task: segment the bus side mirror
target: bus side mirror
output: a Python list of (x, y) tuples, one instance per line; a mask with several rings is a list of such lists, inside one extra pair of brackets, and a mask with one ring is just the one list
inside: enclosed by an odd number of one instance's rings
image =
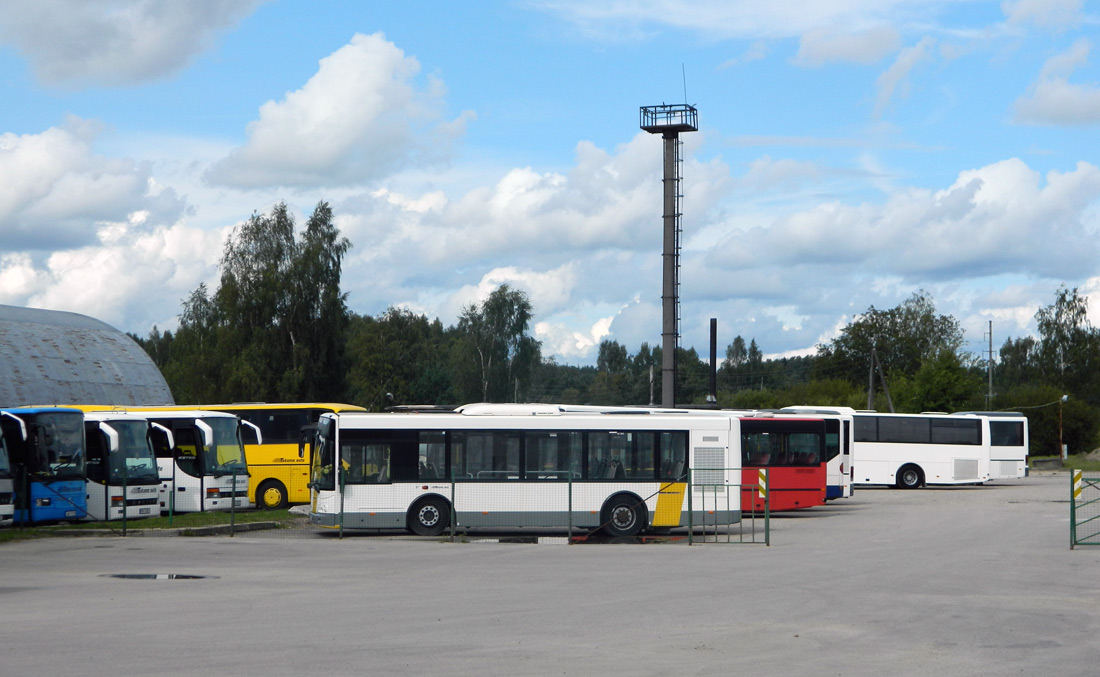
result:
[(302, 459), (306, 458), (306, 448), (311, 442), (317, 430), (317, 426), (314, 424), (303, 425), (299, 430), (298, 453), (299, 458)]

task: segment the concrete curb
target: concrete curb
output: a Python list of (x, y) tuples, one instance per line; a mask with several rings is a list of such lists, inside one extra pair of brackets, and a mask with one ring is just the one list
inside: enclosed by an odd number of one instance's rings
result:
[[(198, 527), (188, 527), (159, 529), (127, 528), (126, 537), (210, 536), (279, 528), (279, 522), (254, 522), (231, 525), (217, 525)], [(49, 535), (80, 536), (122, 536), (121, 525), (114, 529), (68, 529), (50, 530)]]

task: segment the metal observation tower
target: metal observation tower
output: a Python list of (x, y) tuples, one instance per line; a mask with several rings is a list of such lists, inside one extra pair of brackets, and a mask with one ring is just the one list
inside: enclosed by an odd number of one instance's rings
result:
[(681, 223), (681, 210), (680, 167), (682, 163), (680, 133), (697, 131), (697, 109), (687, 104), (658, 105), (640, 107), (640, 128), (650, 133), (663, 135), (663, 275), (662, 298), (662, 374), (661, 407), (675, 407), (676, 350), (679, 343), (679, 260), (682, 228)]

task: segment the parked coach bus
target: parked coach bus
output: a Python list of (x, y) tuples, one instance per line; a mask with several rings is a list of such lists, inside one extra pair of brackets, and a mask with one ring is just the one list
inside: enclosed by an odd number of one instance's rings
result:
[[(741, 521), (736, 493), (740, 477), (735, 418), (669, 415), (641, 411), (629, 413), (568, 412), (554, 405), (482, 405), (467, 405), (449, 413), (325, 413), (318, 422), (312, 468), (310, 521), (323, 527), (407, 529), (419, 535), (439, 535), (451, 524), (452, 510), (457, 524), (464, 527), (577, 527), (602, 530), (613, 536), (632, 536), (648, 529), (695, 525), (728, 525)], [(694, 491), (686, 497), (689, 478)]]
[(86, 453), (83, 414), (79, 409), (55, 407), (19, 407), (0, 410), (0, 430), (9, 454), (12, 468), (15, 503), (13, 518), (16, 523), (29, 525), (85, 518), (87, 514), (85, 490), (85, 463)]
[(76, 405), (87, 411), (123, 411), (140, 415), (153, 424), (150, 435), (156, 457), (160, 484), (158, 504), (160, 513), (217, 511), (251, 507), (248, 498), (248, 475), (245, 452), (241, 440), (241, 421), (237, 416), (222, 412), (168, 407)]
[(248, 475), (245, 451), (241, 442), (240, 419), (232, 414), (201, 410), (145, 411), (134, 410), (148, 417), (149, 421), (171, 432), (171, 438), (154, 428), (151, 432), (161, 480), (160, 512), (193, 512), (226, 510), (251, 507), (248, 492)]
[(259, 431), (259, 436), (248, 427), (242, 429), (249, 474), (249, 495), (258, 508), (272, 509), (285, 508), (291, 504), (304, 504), (309, 502), (309, 474), (311, 458), (311, 445), (300, 443), (310, 439), (321, 414), (328, 412), (367, 412), (365, 408), (352, 405), (332, 403), (239, 403), (196, 405), (197, 409), (227, 412), (236, 415)]
[(88, 452), (86, 468), (86, 489), (89, 519), (100, 520), (132, 519), (159, 515), (160, 485), (157, 461), (150, 438), (151, 423), (142, 415), (128, 412), (92, 411), (85, 413), (85, 430)]
[(990, 453), (987, 419), (971, 415), (927, 414), (893, 414), (857, 412), (853, 415), (854, 433), (853, 453), (856, 473), (854, 479), (856, 484), (890, 485), (910, 489), (928, 484), (942, 485), (983, 483), (989, 479)]
[(1029, 439), (1028, 419), (1025, 415), (1015, 412), (980, 412), (960, 412), (981, 417), (987, 419), (990, 447), (990, 479), (1018, 479), (1028, 475)]

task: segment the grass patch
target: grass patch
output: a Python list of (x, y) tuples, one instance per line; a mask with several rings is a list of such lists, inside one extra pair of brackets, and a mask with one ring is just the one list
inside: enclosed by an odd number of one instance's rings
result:
[[(1090, 460), (1083, 456), (1075, 455), (1070, 455), (1063, 462), (1063, 469), (1067, 470), (1080, 470), (1088, 472), (1100, 472), (1100, 461)], [(1034, 461), (1039, 460), (1050, 460), (1057, 459), (1057, 456), (1033, 456), (1029, 457), (1029, 465), (1034, 469)]]
[[(127, 529), (182, 529), (213, 526), (230, 525), (231, 521), (236, 524), (259, 522), (276, 522), (281, 529), (301, 526), (306, 519), (302, 516), (290, 514), (289, 509), (281, 510), (241, 510), (231, 516), (230, 512), (208, 512), (176, 514), (171, 517), (155, 517), (127, 520)], [(0, 529), (0, 543), (32, 539), (37, 537), (62, 536), (67, 532), (74, 530), (98, 530), (109, 529), (121, 533), (122, 527), (121, 519), (109, 522), (84, 522), (28, 527), (21, 529), (16, 526)]]

